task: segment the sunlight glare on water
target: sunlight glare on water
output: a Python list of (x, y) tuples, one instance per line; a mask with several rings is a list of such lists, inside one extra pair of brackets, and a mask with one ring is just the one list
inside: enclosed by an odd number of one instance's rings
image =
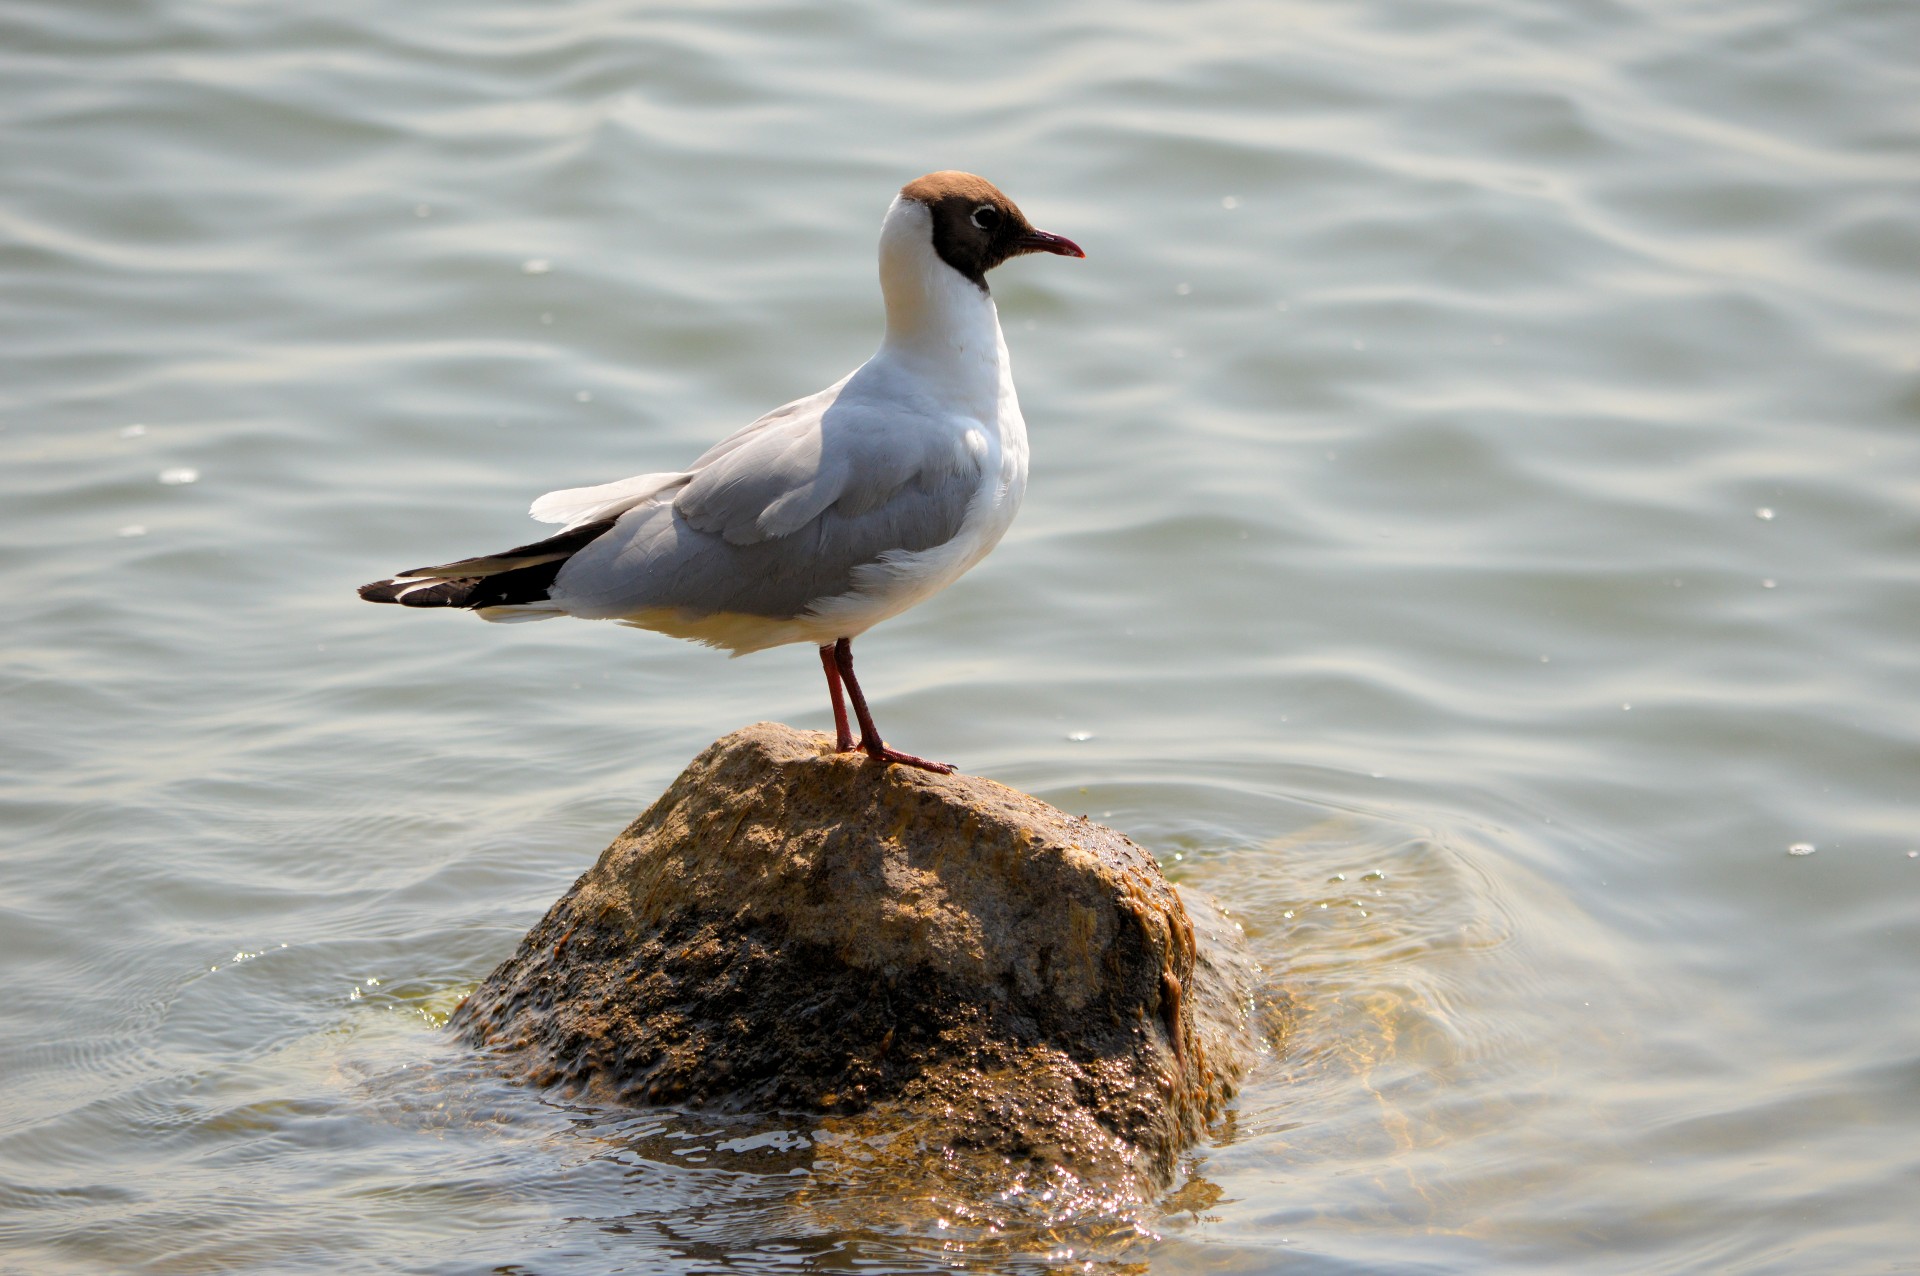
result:
[[(1875, 0), (1277, 4), (415, 5), (0, 1), (0, 565), (7, 591), (0, 734), (0, 1270), (30, 1272), (1085, 1270), (1180, 1272), (1879, 1272), (1913, 1263), (1920, 1140), (1920, 220), (1919, 9)], [(1006, 542), (960, 585), (862, 639), (863, 675), (892, 740), (1120, 828), (1229, 910), (1263, 969), (1268, 1046), (1235, 1108), (1159, 1200), (1117, 1200), (1057, 1177), (982, 1202), (873, 1173), (869, 1147), (832, 1120), (588, 1109), (501, 1083), (443, 1035), (445, 1016), (624, 825), (714, 736), (760, 718), (828, 725), (814, 654), (790, 647), (742, 660), (609, 625), (495, 626), (360, 604), (361, 581), (530, 539), (526, 503), (541, 492), (679, 465), (764, 410), (841, 377), (878, 339), (874, 232), (901, 183), (943, 166), (983, 172), (1089, 259), (1020, 259), (993, 275), (1033, 441), (1028, 501)]]

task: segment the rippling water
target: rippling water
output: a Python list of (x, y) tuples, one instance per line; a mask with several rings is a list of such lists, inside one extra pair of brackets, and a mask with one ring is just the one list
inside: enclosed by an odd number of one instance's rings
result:
[[(7, 597), (0, 657), (0, 1271), (542, 1272), (1111, 1267), (1176, 1272), (1905, 1271), (1920, 1245), (1920, 189), (1920, 8), (1887, 0), (831, 5), (5, 3), (0, 3), (0, 576)], [(907, 1211), (856, 1187), (834, 1128), (573, 1109), (477, 1076), (435, 1026), (619, 828), (717, 733), (757, 718), (826, 725), (813, 653), (792, 647), (741, 661), (605, 625), (494, 626), (360, 605), (352, 587), (395, 568), (514, 542), (533, 494), (678, 463), (765, 408), (837, 378), (877, 339), (872, 240), (892, 189), (925, 169), (983, 171), (1090, 259), (1016, 261), (995, 278), (1034, 440), (1030, 498), (1007, 543), (960, 586), (864, 640), (862, 665), (891, 738), (1121, 827), (1236, 911), (1292, 1020), (1224, 1126), (1152, 1209), (996, 1221), (992, 1202)]]

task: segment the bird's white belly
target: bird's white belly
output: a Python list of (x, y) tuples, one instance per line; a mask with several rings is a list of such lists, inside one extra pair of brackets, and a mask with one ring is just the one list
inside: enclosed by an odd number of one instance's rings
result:
[(993, 549), (1011, 524), (1024, 491), (1024, 465), (1016, 476), (989, 475), (957, 536), (942, 545), (918, 552), (898, 551), (884, 555), (880, 561), (854, 570), (854, 587), (849, 593), (815, 602), (794, 624), (806, 626), (807, 635), (821, 644), (857, 634), (912, 607), (949, 586)]

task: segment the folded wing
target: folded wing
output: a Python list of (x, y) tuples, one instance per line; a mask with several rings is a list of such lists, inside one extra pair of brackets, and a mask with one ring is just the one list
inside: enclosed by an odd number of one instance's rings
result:
[(730, 613), (786, 619), (853, 588), (855, 569), (893, 555), (932, 549), (957, 535), (982, 484), (982, 463), (989, 450), (982, 431), (954, 424), (928, 428), (842, 395), (819, 410), (774, 414), (716, 447), (696, 465), (671, 499), (647, 502), (622, 514), (613, 529), (571, 557), (557, 579), (552, 597), (571, 614), (618, 618), (663, 607), (692, 615)]

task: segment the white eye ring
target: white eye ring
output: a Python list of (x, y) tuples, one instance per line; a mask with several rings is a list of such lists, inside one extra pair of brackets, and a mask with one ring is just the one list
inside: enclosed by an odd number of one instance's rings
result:
[(990, 204), (986, 204), (976, 208), (971, 215), (970, 220), (975, 227), (987, 232), (991, 232), (997, 229), (1001, 219), (999, 210)]

